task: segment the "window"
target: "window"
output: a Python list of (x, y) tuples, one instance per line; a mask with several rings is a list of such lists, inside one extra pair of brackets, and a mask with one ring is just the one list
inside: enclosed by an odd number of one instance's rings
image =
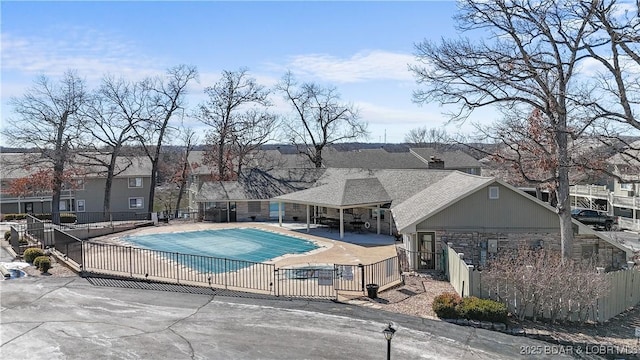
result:
[(128, 181), (128, 187), (131, 188), (139, 188), (143, 187), (143, 179), (140, 177), (136, 177), (134, 178), (129, 178)]
[[(277, 202), (270, 202), (269, 205), (269, 216), (271, 219), (275, 219), (279, 218), (279, 212), (278, 214), (279, 208), (279, 203)], [(285, 212), (284, 206), (283, 205), (281, 212), (282, 210), (282, 215), (284, 218)]]
[(622, 190), (626, 190), (630, 191), (633, 190), (633, 184), (631, 183), (621, 183), (620, 185), (620, 189)]
[(85, 212), (85, 200), (77, 200), (76, 204), (77, 212)]
[(136, 198), (129, 198), (129, 209), (142, 209), (144, 206), (143, 198), (142, 197), (138, 197)]
[(296, 211), (300, 211), (300, 204), (294, 203), (292, 205), (292, 210), (298, 212)]
[(370, 212), (369, 217), (373, 219), (377, 219), (378, 215), (379, 212), (380, 216), (380, 220), (384, 220), (385, 216), (385, 212), (383, 209), (377, 210), (379, 209), (370, 209)]
[(489, 189), (489, 199), (499, 199), (499, 187), (495, 186), (491, 186), (487, 189)]
[(248, 211), (251, 213), (260, 213), (261, 211), (261, 203), (256, 201), (252, 201), (254, 202), (248, 202)]
[(61, 200), (59, 203), (59, 210), (62, 211), (67, 211), (67, 204), (66, 200)]

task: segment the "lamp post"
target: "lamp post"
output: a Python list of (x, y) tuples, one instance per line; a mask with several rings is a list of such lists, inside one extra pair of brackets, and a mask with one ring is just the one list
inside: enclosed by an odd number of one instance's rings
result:
[(390, 355), (391, 349), (391, 341), (396, 331), (396, 329), (392, 327), (392, 323), (389, 323), (388, 325), (383, 331), (384, 336), (387, 341), (387, 360), (391, 359)]

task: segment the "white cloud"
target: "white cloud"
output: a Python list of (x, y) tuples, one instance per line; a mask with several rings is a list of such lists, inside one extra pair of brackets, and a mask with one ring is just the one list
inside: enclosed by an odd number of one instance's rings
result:
[(360, 111), (360, 118), (373, 125), (385, 124), (391, 126), (401, 124), (406, 127), (421, 127), (419, 126), (435, 127), (441, 125), (445, 119), (437, 110), (420, 108), (416, 106), (414, 111), (405, 107), (401, 108), (394, 108), (366, 102), (357, 102), (354, 104)]
[(286, 69), (290, 70), (297, 76), (303, 78), (310, 77), (336, 83), (348, 83), (375, 80), (413, 81), (412, 75), (408, 70), (408, 64), (415, 62), (414, 58), (411, 54), (387, 52), (389, 51), (374, 50), (374, 51), (359, 52), (348, 58), (342, 58), (326, 54), (314, 54), (298, 55), (291, 58), (286, 65)]
[(164, 72), (164, 69), (154, 66), (158, 62), (141, 55), (136, 49), (136, 45), (115, 35), (101, 33), (87, 28), (73, 28), (66, 29), (64, 39), (53, 40), (53, 38), (33, 36), (29, 37), (3, 32), (1, 41), (2, 65), (3, 72), (13, 72), (32, 77), (42, 74), (53, 77), (59, 76), (69, 69), (77, 70), (80, 76), (84, 77), (89, 81), (95, 81), (107, 73), (112, 73), (125, 76), (129, 78), (139, 78)]

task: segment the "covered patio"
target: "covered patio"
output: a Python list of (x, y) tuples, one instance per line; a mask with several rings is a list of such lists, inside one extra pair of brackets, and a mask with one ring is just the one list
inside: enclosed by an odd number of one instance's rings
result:
[[(375, 225), (362, 220), (360, 210), (373, 210), (377, 213), (375, 224), (376, 234), (381, 235), (381, 214), (385, 211), (389, 211), (388, 206), (392, 200), (388, 193), (377, 178), (363, 178), (359, 179), (344, 179), (315, 187), (279, 196), (271, 199), (278, 202), (279, 215), (278, 224), (283, 227), (282, 210), (283, 203), (306, 205), (306, 231), (310, 233), (312, 224), (323, 224), (339, 230), (339, 239), (343, 241), (345, 232), (345, 223), (349, 224), (353, 230), (360, 232), (363, 228), (368, 229)], [(337, 209), (337, 217), (331, 216), (326, 209)], [(388, 216), (390, 235), (392, 227), (392, 217)], [(345, 222), (345, 213), (349, 214), (350, 220)]]

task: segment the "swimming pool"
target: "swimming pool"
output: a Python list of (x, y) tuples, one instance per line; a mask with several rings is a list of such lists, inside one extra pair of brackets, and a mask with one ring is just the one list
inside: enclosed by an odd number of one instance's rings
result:
[(197, 255), (222, 259), (237, 260), (232, 262), (210, 261), (203, 261), (197, 258), (189, 260), (186, 265), (199, 271), (213, 272), (217, 273), (231, 270), (235, 270), (250, 266), (254, 263), (264, 262), (286, 254), (302, 254), (319, 248), (316, 244), (307, 240), (284, 235), (278, 233), (249, 228), (232, 228), (234, 229), (206, 230), (145, 235), (132, 235), (124, 237), (123, 240), (136, 246), (148, 249), (174, 253)]

